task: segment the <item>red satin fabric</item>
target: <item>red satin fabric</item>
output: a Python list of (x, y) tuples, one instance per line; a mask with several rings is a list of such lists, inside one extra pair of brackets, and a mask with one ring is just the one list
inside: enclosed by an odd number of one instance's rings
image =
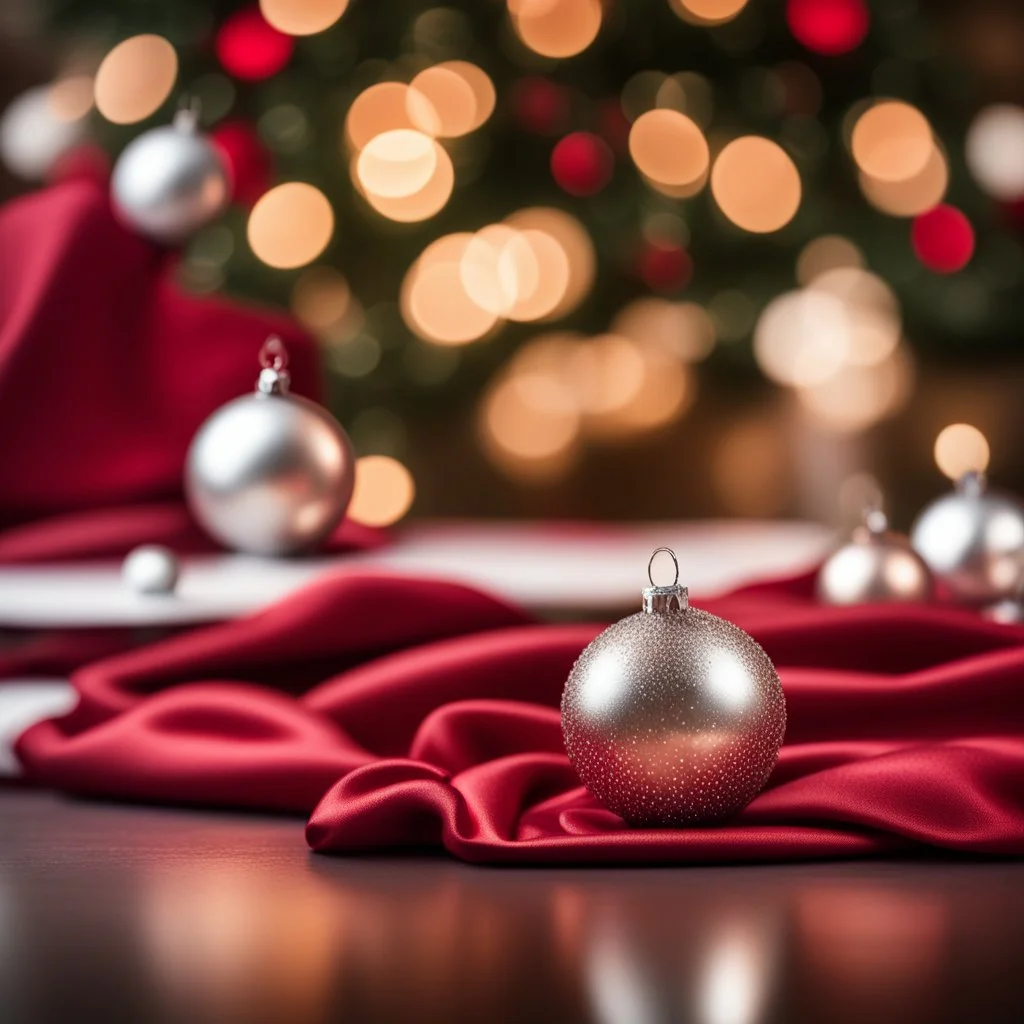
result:
[(809, 578), (756, 587), (704, 606), (748, 628), (776, 661), (786, 692), (789, 718), (785, 746), (767, 789), (735, 819), (719, 828), (635, 831), (598, 805), (579, 784), (563, 751), (557, 709), (562, 686), (575, 657), (601, 625), (537, 625), (516, 609), (454, 584), (346, 574), (321, 581), (260, 615), (186, 634), (92, 664), (73, 675), (82, 702), (72, 716), (33, 727), (20, 741), (19, 753), (33, 779), (77, 792), (133, 799), (309, 812), (307, 839), (316, 851), (344, 852), (434, 846), (471, 861), (516, 863), (713, 862), (840, 857), (928, 847), (987, 854), (1024, 854), (1024, 628), (993, 625), (964, 610), (921, 607), (822, 608), (812, 604)]
[[(320, 383), (314, 344), (289, 318), (263, 310), (250, 310), (220, 299), (189, 296), (176, 286), (167, 252), (122, 227), (112, 215), (105, 184), (85, 179), (67, 182), (10, 203), (0, 209), (0, 438), (0, 563), (119, 556), (141, 542), (161, 542), (181, 551), (216, 550), (189, 520), (180, 498), (184, 455), (198, 425), (221, 404), (252, 389), (258, 372), (257, 353), (267, 334), (278, 333), (288, 346), (294, 391), (319, 398)], [(378, 532), (348, 526), (334, 538), (337, 548), (363, 547), (380, 541)]]

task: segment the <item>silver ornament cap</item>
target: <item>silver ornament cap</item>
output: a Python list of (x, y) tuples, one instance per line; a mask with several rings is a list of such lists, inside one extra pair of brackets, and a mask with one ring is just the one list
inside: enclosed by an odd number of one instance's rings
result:
[(780, 680), (767, 654), (749, 635), (729, 621), (689, 606), (687, 590), (675, 581), (669, 586), (656, 586), (650, 572), (656, 555), (667, 548), (656, 549), (647, 570), (652, 585), (644, 590), (642, 610), (608, 627), (584, 649), (568, 677), (561, 703), (562, 730), (568, 756), (583, 782), (601, 803), (633, 825), (645, 827), (691, 826), (721, 820), (740, 810), (762, 789), (776, 762), (785, 731), (785, 700)]
[(162, 545), (148, 544), (136, 547), (126, 556), (122, 565), (122, 579), (127, 586), (139, 594), (169, 594), (173, 592), (177, 584), (180, 572), (179, 562), (174, 552)]
[(1024, 573), (1024, 505), (1014, 497), (988, 490), (984, 474), (970, 471), (958, 481), (955, 490), (937, 499), (924, 509), (911, 530), (911, 545), (930, 567), (934, 575), (943, 581), (957, 600), (981, 606), (1015, 594)]
[(271, 337), (260, 352), (261, 369), (255, 393), (235, 399), (213, 413), (198, 430), (187, 455), (185, 475), (186, 499), (196, 520), (212, 537), (233, 550), (259, 555), (284, 556), (311, 550), (327, 538), (344, 516), (353, 492), (355, 457), (350, 440), (340, 424), (321, 405), (290, 393), (286, 351), (279, 338)]
[(926, 563), (911, 547), (907, 538), (889, 529), (887, 517), (880, 507), (870, 505), (865, 511), (861, 525), (856, 528), (849, 539), (826, 559), (819, 571), (816, 586), (818, 600), (833, 605), (851, 605), (896, 602), (928, 602), (934, 597), (934, 584), (932, 575)]
[(129, 143), (116, 162), (111, 181), (111, 197), (116, 212), (130, 227), (163, 244), (177, 244), (218, 215), (227, 203), (230, 189), (226, 169), (211, 141), (198, 131), (198, 109), (195, 105), (179, 109), (171, 125), (148, 130)]

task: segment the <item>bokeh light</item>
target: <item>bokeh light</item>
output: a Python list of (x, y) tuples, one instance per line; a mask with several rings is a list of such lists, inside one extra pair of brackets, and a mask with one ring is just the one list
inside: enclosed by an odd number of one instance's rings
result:
[(119, 124), (131, 124), (149, 117), (164, 103), (173, 88), (178, 72), (178, 59), (173, 46), (161, 36), (144, 33), (124, 40), (107, 53), (100, 65), (94, 80), (94, 97), (97, 110), (109, 121)]
[(879, 277), (860, 267), (836, 267), (817, 275), (810, 285), (811, 289), (833, 296), (842, 303), (846, 320), (847, 346), (845, 361), (852, 366), (868, 366), (882, 362), (894, 352), (900, 340), (902, 324), (898, 302), (890, 287)]
[[(69, 96), (55, 105), (53, 94), (59, 84), (52, 86), (38, 86), (28, 89), (5, 107), (0, 115), (0, 156), (6, 169), (29, 181), (39, 181), (57, 173), (67, 159), (82, 151), (80, 146), (86, 135), (85, 115), (71, 116), (82, 104), (80, 96)], [(89, 84), (88, 102), (91, 107), (92, 90)]]
[(746, 5), (749, 0), (670, 0), (670, 6), (683, 19), (693, 24), (702, 25), (722, 24), (735, 18)]
[[(403, 196), (384, 196), (366, 189), (362, 191), (363, 197), (376, 212), (393, 221), (407, 223), (423, 221), (435, 215), (443, 209), (451, 195), (454, 187), (454, 168), (448, 152), (434, 140), (430, 140), (433, 149), (434, 167), (431, 176), (421, 188), (411, 194)], [(356, 179), (357, 187), (362, 187), (357, 174)]]
[(94, 99), (94, 79), (87, 75), (71, 75), (53, 82), (47, 93), (48, 106), (54, 118), (65, 123), (75, 122), (86, 116), (93, 107)]
[(349, 6), (349, 0), (260, 0), (260, 9), (263, 16), (269, 24), (281, 32), (297, 36), (311, 35), (325, 31), (339, 20)]
[(870, 20), (866, 0), (787, 0), (786, 16), (789, 27), (795, 38), (809, 50), (829, 57), (850, 52), (862, 43), (867, 34)]
[(519, 231), (507, 224), (493, 224), (477, 232), (467, 245), (460, 261), (460, 274), (464, 290), (476, 304), (496, 316), (506, 317), (516, 304), (520, 294), (531, 295), (538, 286), (539, 269), (533, 250)]
[(596, 254), (590, 237), (583, 225), (572, 215), (558, 209), (547, 207), (532, 207), (518, 211), (506, 218), (505, 222), (523, 232), (535, 230), (547, 235), (556, 242), (565, 254), (568, 266), (568, 279), (561, 298), (544, 318), (556, 319), (576, 309), (590, 291), (596, 271)]
[(859, 176), (859, 184), (866, 199), (879, 210), (892, 216), (911, 217), (927, 211), (941, 202), (945, 195), (949, 180), (949, 170), (945, 155), (937, 144), (933, 144), (931, 154), (921, 171), (902, 181), (890, 181), (874, 178), (861, 172)]
[(415, 498), (415, 484), (412, 476), (406, 467), (396, 459), (383, 455), (368, 455), (358, 459), (355, 468), (355, 483), (352, 497), (346, 515), (354, 521), (370, 526), (381, 527), (392, 525), (406, 515)]
[(274, 27), (266, 20), (258, 7), (254, 6), (237, 11), (227, 17), (221, 24), (215, 36), (214, 45), (218, 59), (225, 71), (237, 78), (248, 81), (258, 81), (272, 77), (285, 68), (290, 60), (294, 49), (294, 39)]
[(787, 292), (773, 299), (762, 311), (754, 331), (754, 354), (760, 368), (771, 379), (784, 385), (805, 386), (823, 382), (838, 372), (843, 366), (850, 348), (849, 322), (842, 300), (826, 292), (808, 289)]
[(854, 159), (863, 174), (882, 181), (903, 181), (922, 173), (935, 147), (929, 122), (919, 110), (906, 102), (891, 100), (885, 100), (872, 104), (856, 119), (851, 138), (851, 148)]
[(320, 265), (307, 268), (297, 278), (292, 290), (291, 309), (299, 321), (310, 330), (318, 334), (329, 331), (344, 320), (351, 310), (353, 303), (351, 291), (346, 279), (341, 272), (330, 266)]
[(966, 266), (973, 254), (975, 241), (973, 228), (965, 215), (957, 208), (944, 204), (934, 208), (914, 219), (911, 231), (911, 239), (914, 252), (923, 265), (934, 272), (944, 274), (954, 273)]
[(629, 137), (630, 153), (638, 168), (645, 177), (658, 185), (686, 188), (703, 183), (708, 169), (709, 151), (707, 142), (697, 124), (687, 116), (675, 110), (655, 109), (642, 114), (633, 122)]
[(796, 262), (796, 276), (799, 283), (807, 286), (819, 275), (838, 268), (862, 267), (865, 261), (862, 251), (850, 240), (840, 235), (825, 235), (812, 240), (801, 251)]
[(1024, 195), (1024, 109), (1016, 105), (1003, 103), (986, 107), (975, 116), (967, 133), (965, 144), (965, 157), (970, 172), (982, 189), (991, 196), (1002, 201), (1011, 202)]
[(519, 37), (526, 46), (542, 56), (559, 59), (573, 56), (583, 51), (596, 39), (602, 23), (602, 9), (600, 0), (508, 0), (513, 25)]
[(513, 476), (528, 479), (546, 479), (561, 472), (570, 461), (580, 434), (580, 414), (570, 389), (550, 375), (536, 372), (502, 376), (483, 395), (478, 423), (480, 439), (485, 453), (500, 467)]
[(467, 292), (463, 283), (462, 260), (474, 236), (468, 233), (459, 233), (442, 237), (428, 246), (408, 271), (402, 285), (400, 305), (403, 318), (411, 330), (424, 340), (441, 345), (463, 345), (477, 340), (489, 332), (498, 322), (498, 315), (478, 305)]
[[(346, 142), (351, 150), (359, 152), (375, 137), (385, 132), (400, 129), (414, 129), (423, 131), (423, 122), (431, 109), (424, 98), (410, 100), (410, 89), (408, 85), (398, 82), (383, 82), (371, 86), (359, 93), (353, 101), (346, 116), (345, 129)], [(427, 124), (427, 134), (434, 134), (438, 127), (436, 119)], [(416, 110), (418, 125), (409, 114), (410, 106)]]
[(607, 144), (598, 136), (588, 132), (574, 132), (559, 140), (552, 151), (550, 165), (553, 178), (563, 190), (571, 195), (583, 197), (596, 195), (609, 183), (613, 172), (614, 162), (613, 154)]
[(249, 215), (247, 233), (251, 249), (261, 261), (274, 268), (287, 269), (299, 267), (311, 262), (321, 254), (331, 240), (334, 228), (334, 215), (329, 202), (322, 192), (313, 186), (302, 182), (289, 182), (277, 186), (266, 193), (257, 201)]
[(489, 75), (480, 67), (470, 62), (459, 60), (442, 62), (438, 67), (450, 71), (464, 80), (472, 92), (475, 102), (474, 114), (470, 130), (474, 130), (486, 123), (495, 109), (497, 97), (495, 87)]
[(801, 184), (799, 174), (791, 158), (776, 143), (759, 136), (746, 136), (731, 141), (719, 154), (711, 171), (711, 189), (715, 199), (725, 216), (740, 228), (753, 233), (769, 233), (784, 227), (796, 214), (801, 198)]
[(695, 302), (677, 302), (655, 297), (644, 297), (635, 300), (622, 309), (612, 323), (610, 331), (639, 343), (656, 346), (686, 362), (695, 362), (706, 358), (714, 347), (716, 340), (715, 326), (707, 312)]
[(421, 132), (410, 129), (394, 129), (375, 136), (360, 152), (357, 158), (355, 172), (363, 191), (385, 198), (404, 198), (421, 191), (433, 177), (438, 164), (437, 145), (433, 139)]
[(911, 392), (913, 382), (912, 363), (904, 350), (898, 348), (890, 357), (871, 365), (847, 365), (839, 372), (825, 380), (798, 390), (797, 395), (800, 404), (822, 428), (838, 433), (853, 433), (862, 431), (893, 414), (904, 406)]
[(934, 446), (934, 457), (939, 470), (951, 480), (959, 480), (966, 472), (983, 472), (987, 469), (990, 458), (990, 448), (985, 435), (975, 426), (965, 423), (955, 423), (946, 427), (938, 434)]
[(525, 275), (518, 273), (515, 300), (505, 313), (508, 319), (518, 321), (536, 321), (550, 317), (563, 301), (569, 289), (571, 274), (569, 255), (553, 236), (539, 229), (528, 228), (518, 231), (518, 236), (528, 248), (536, 271), (530, 281), (525, 280)]
[(435, 65), (417, 74), (410, 84), (406, 99), (410, 118), (420, 130), (441, 137), (458, 137), (466, 134), (483, 123), (486, 117), (478, 118), (478, 104), (477, 95), (467, 78), (445, 65)]

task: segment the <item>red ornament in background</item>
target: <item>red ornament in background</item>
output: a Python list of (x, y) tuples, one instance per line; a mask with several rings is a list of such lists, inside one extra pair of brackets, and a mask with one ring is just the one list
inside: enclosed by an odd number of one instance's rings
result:
[(912, 224), (911, 239), (914, 252), (923, 265), (936, 273), (947, 274), (959, 271), (969, 262), (974, 251), (975, 239), (974, 231), (967, 217), (958, 208), (943, 204), (915, 218)]
[(512, 111), (517, 122), (526, 130), (543, 135), (555, 135), (563, 131), (568, 121), (571, 106), (569, 94), (565, 88), (544, 77), (530, 77), (521, 79), (513, 85), (511, 93)]
[(218, 59), (225, 70), (236, 78), (255, 81), (268, 78), (278, 73), (288, 64), (294, 49), (293, 38), (277, 30), (266, 21), (257, 6), (235, 12), (222, 23), (215, 37), (215, 48)]
[(74, 147), (59, 157), (50, 169), (46, 179), (48, 184), (56, 184), (62, 182), (82, 179), (95, 181), (106, 184), (110, 176), (111, 168), (111, 161), (105, 150), (95, 143), (86, 142)]
[(233, 201), (250, 207), (267, 191), (271, 184), (272, 162), (270, 154), (250, 124), (243, 121), (231, 121), (221, 125), (212, 133), (211, 138), (228, 169), (231, 179)]
[(796, 39), (809, 50), (824, 55), (840, 55), (853, 50), (863, 42), (869, 28), (869, 13), (864, 0), (788, 0), (786, 14), (790, 29)]
[(638, 256), (636, 269), (639, 276), (651, 289), (662, 292), (674, 292), (684, 287), (689, 283), (693, 270), (693, 262), (686, 250), (676, 243), (647, 243)]
[(598, 136), (585, 132), (577, 132), (566, 136), (557, 143), (551, 154), (551, 169), (554, 179), (562, 189), (570, 194), (583, 197), (592, 196), (601, 191), (610, 181), (614, 166), (614, 157), (608, 145)]

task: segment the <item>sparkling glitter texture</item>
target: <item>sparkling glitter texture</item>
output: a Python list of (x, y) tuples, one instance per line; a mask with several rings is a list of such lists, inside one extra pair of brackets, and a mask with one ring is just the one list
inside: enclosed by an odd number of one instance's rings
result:
[[(563, 734), (569, 758), (587, 787), (604, 805), (635, 826), (655, 827), (697, 825), (726, 818), (743, 807), (761, 790), (775, 764), (785, 731), (785, 700), (780, 680), (767, 654), (748, 634), (722, 618), (688, 607), (685, 588), (654, 588), (645, 592), (645, 610), (621, 620), (600, 634), (581, 654), (568, 677), (561, 704)], [(664, 599), (669, 589), (678, 590), (679, 600)]]

